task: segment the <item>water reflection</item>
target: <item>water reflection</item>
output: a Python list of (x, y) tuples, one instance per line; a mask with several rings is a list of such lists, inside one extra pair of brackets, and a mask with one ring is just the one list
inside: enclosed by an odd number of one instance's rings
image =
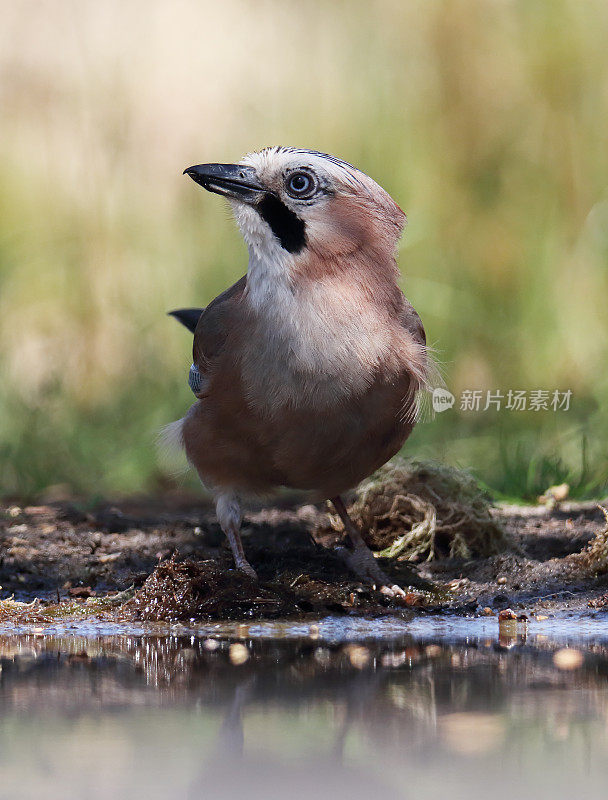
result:
[(608, 784), (608, 642), (570, 642), (570, 646), (549, 637), (526, 637), (525, 630), (446, 639), (397, 634), (385, 640), (323, 638), (313, 627), (308, 636), (287, 638), (249, 637), (242, 627), (215, 637), (142, 633), (113, 636), (47, 636), (41, 632), (0, 636), (0, 797), (120, 798), (125, 797), (251, 798), (264, 797), (316, 798), (403, 797), (476, 797), (491, 791), (493, 797), (602, 797)]

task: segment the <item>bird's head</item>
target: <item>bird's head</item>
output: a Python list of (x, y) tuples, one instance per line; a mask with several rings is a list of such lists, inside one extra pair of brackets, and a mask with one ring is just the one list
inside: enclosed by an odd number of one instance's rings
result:
[(230, 200), (238, 225), (250, 250), (257, 259), (272, 260), (296, 266), (307, 263), (332, 265), (355, 253), (366, 251), (375, 258), (392, 257), (405, 223), (405, 215), (388, 193), (366, 174), (338, 158), (311, 150), (287, 147), (271, 147), (247, 155), (237, 164), (207, 164), (190, 167), (184, 172), (207, 190), (223, 195)]

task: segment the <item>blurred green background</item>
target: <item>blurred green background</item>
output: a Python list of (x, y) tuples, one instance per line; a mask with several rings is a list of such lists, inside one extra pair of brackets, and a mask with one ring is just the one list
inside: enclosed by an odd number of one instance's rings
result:
[[(222, 200), (205, 194), (180, 173), (190, 163), (237, 160), (243, 153), (270, 144), (293, 144), (331, 152), (361, 167), (385, 187), (408, 213), (409, 223), (399, 254), (404, 289), (422, 316), (456, 405), (417, 428), (405, 451), (468, 467), (500, 496), (533, 497), (552, 483), (568, 480), (576, 496), (605, 494), (608, 474), (608, 57), (608, 4), (603, 0), (381, 0), (374, 2), (143, 0), (2, 0), (0, 40), (0, 494), (35, 497), (69, 490), (88, 497), (195, 485), (193, 476), (174, 475), (158, 456), (154, 438), (160, 426), (182, 415), (192, 400), (186, 381), (192, 340), (165, 312), (179, 305), (203, 305), (245, 271), (246, 251)], [(458, 397), (464, 389), (572, 389), (569, 411), (460, 411)]]

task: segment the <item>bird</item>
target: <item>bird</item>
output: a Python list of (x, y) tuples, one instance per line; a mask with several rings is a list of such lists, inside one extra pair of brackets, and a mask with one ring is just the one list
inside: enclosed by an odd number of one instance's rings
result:
[(185, 450), (186, 457), (214, 498), (218, 521), (229, 543), (237, 569), (256, 579), (256, 572), (246, 558), (240, 535), (243, 498), (267, 495), (280, 487), (306, 491), (316, 498), (330, 500), (344, 526), (349, 546), (338, 548), (348, 567), (362, 580), (393, 596), (405, 594), (384, 572), (348, 513), (342, 496), (398, 453), (415, 425), (421, 393), (431, 389), (433, 365), (421, 319), (400, 288), (396, 251), (407, 217), (388, 192), (364, 172), (335, 156), (306, 148), (275, 146), (249, 153), (235, 164), (209, 163), (189, 167), (183, 171), (198, 185), (227, 199), (248, 250), (247, 273), (203, 308), (183, 308), (169, 312), (195, 335), (189, 383), (197, 399), (182, 419), (167, 426), (166, 437)]

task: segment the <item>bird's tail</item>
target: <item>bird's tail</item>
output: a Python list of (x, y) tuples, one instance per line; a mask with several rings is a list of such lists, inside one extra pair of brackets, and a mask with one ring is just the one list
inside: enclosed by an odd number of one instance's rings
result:
[(165, 426), (159, 431), (157, 439), (157, 448), (159, 460), (163, 468), (167, 473), (177, 477), (185, 473), (189, 467), (185, 457), (184, 448), (183, 429), (184, 419), (180, 419)]
[(158, 437), (158, 443), (160, 448), (170, 454), (182, 451), (184, 447), (183, 429), (184, 419), (180, 419), (164, 426), (160, 431)]

